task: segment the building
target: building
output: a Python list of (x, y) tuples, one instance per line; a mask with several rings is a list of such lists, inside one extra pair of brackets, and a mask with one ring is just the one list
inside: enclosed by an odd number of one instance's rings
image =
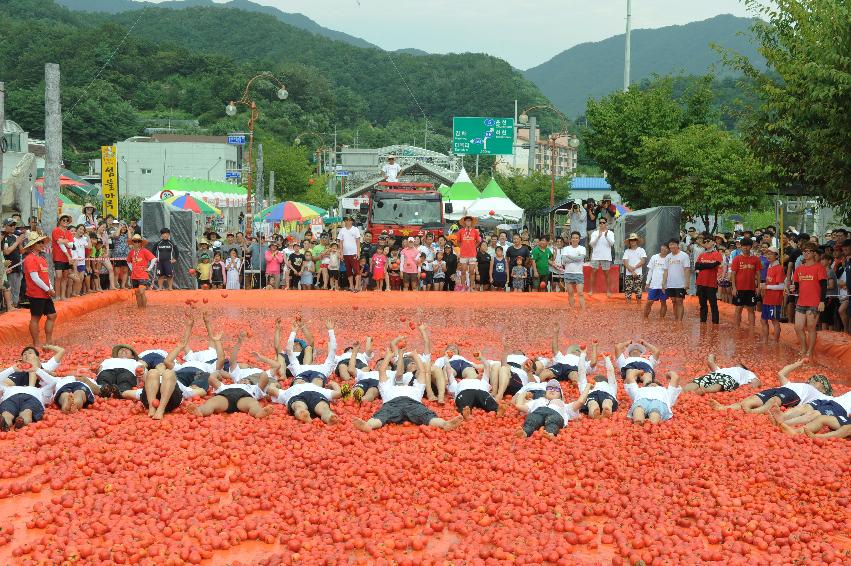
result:
[[(529, 128), (517, 128), (513, 154), (509, 156), (499, 156), (496, 168), (500, 174), (509, 175), (516, 171), (522, 174), (528, 174), (529, 142)], [(555, 177), (571, 176), (577, 168), (577, 149), (570, 146), (571, 136), (561, 136), (555, 139)], [(536, 128), (536, 140), (534, 169), (546, 175), (551, 175), (551, 169), (553, 148), (548, 137), (541, 138), (540, 128)]]
[(5, 152), (0, 152), (3, 166), (1, 183), (4, 187), (2, 208), (14, 208), (28, 215), (30, 208), (30, 191), (37, 176), (37, 170), (45, 167), (43, 146), (33, 142), (29, 137), (28, 132), (24, 131), (16, 122), (7, 119), (4, 123), (2, 135), (5, 146)]
[[(146, 198), (161, 190), (170, 177), (180, 177), (216, 181), (241, 182), (241, 173), (243, 146), (228, 144), (226, 136), (158, 134), (148, 137), (134, 137), (115, 144), (118, 168), (119, 193), (123, 196), (138, 196)], [(90, 174), (100, 174), (100, 160), (93, 160), (90, 165)]]

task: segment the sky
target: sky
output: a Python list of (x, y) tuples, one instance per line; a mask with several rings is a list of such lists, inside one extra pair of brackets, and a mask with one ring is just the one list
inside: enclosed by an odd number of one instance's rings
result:
[[(625, 32), (626, 0), (392, 0), (251, 0), (257, 3), (273, 6), (285, 12), (304, 14), (323, 26), (360, 37), (384, 49), (416, 48), (432, 53), (463, 52), (483, 52), (503, 58), (517, 68), (524, 69), (541, 64), (557, 54), (579, 43), (598, 41)], [(633, 29), (662, 27), (703, 20), (719, 14), (749, 15), (741, 0), (632, 0)]]

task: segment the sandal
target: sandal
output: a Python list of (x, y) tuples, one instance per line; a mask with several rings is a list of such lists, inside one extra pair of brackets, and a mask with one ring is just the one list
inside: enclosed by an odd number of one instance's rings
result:
[(7, 423), (5, 418), (1, 417), (0, 418), (0, 431), (5, 432), (11, 431), (10, 430), (11, 426)]

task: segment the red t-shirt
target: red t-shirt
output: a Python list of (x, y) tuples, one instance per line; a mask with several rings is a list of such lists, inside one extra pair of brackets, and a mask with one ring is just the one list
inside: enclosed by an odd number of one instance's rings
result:
[[(63, 239), (69, 242), (73, 242), (73, 233), (58, 226), (51, 232), (52, 250), (52, 257), (54, 262), (68, 262), (70, 261), (67, 255), (58, 243), (58, 239)], [(66, 248), (70, 244), (65, 244)]]
[(138, 250), (132, 250), (128, 253), (127, 262), (131, 267), (131, 279), (136, 280), (148, 280), (150, 276), (148, 271), (148, 267), (152, 259), (156, 257), (146, 248), (142, 248)]
[(749, 291), (756, 291), (756, 279), (761, 270), (762, 266), (761, 260), (757, 257), (753, 255), (747, 256), (740, 254), (735, 257), (731, 265), (731, 269), (735, 275), (736, 290)]
[(717, 262), (719, 265), (712, 269), (704, 269), (697, 272), (696, 281), (696, 285), (715, 288), (717, 287), (718, 271), (722, 262), (723, 264), (723, 258), (719, 251), (712, 251), (710, 252), (704, 252), (698, 256), (696, 263), (708, 263)]
[(820, 263), (816, 263), (812, 265), (801, 264), (794, 272), (793, 277), (793, 281), (798, 284), (798, 297), (797, 306), (804, 307), (817, 307), (821, 301), (821, 289), (820, 280), (827, 280), (827, 272), (824, 266)]
[(474, 228), (462, 228), (458, 233), (458, 240), (460, 247), (460, 257), (465, 258), (475, 258), (477, 254), (477, 249), (481, 238), (478, 230)]
[[(785, 279), (785, 271), (782, 265), (778, 264), (768, 268), (765, 282), (766, 286), (771, 285), (780, 285)], [(764, 305), (774, 306), (778, 306), (782, 304), (783, 296), (783, 290), (772, 290), (766, 289), (762, 301)]]
[(34, 283), (31, 279), (29, 274), (33, 272), (37, 273), (39, 278), (50, 288), (50, 282), (47, 261), (44, 257), (36, 253), (29, 253), (23, 261), (24, 272), (26, 281), (26, 296), (32, 299), (41, 299), (50, 298), (49, 294)]

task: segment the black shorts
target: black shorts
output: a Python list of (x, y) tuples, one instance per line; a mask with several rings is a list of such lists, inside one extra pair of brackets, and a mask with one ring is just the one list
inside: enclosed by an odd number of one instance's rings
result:
[(821, 414), (826, 416), (843, 417), (847, 417), (848, 414), (842, 406), (838, 402), (827, 399), (821, 399), (809, 403), (813, 408)]
[(164, 277), (173, 277), (173, 264), (169, 261), (157, 265), (157, 275)]
[(316, 379), (322, 379), (322, 387), (325, 387), (327, 385), (328, 377), (317, 371), (312, 370), (302, 371), (299, 375), (293, 377), (293, 385), (295, 384), (296, 380), (300, 380), (304, 382), (312, 382)]
[(238, 405), (239, 400), (246, 397), (251, 397), (250, 394), (242, 389), (233, 388), (231, 389), (226, 389), (216, 395), (216, 396), (225, 398), (228, 402), (227, 413), (234, 413), (239, 412)]
[(126, 260), (112, 260), (113, 267), (127, 267), (127, 263)]
[(556, 363), (548, 368), (554, 375), (555, 379), (559, 381), (570, 381), (569, 375), (570, 373), (579, 371), (577, 367), (566, 364), (560, 363)]
[(29, 307), (31, 316), (38, 317), (56, 314), (55, 306), (52, 298), (29, 298)]
[(648, 362), (632, 362), (623, 366), (620, 371), (622, 378), (626, 378), (626, 372), (631, 369), (634, 369), (643, 371), (646, 373), (650, 373), (655, 379), (655, 372)]
[(672, 298), (685, 298), (686, 294), (686, 288), (667, 288), (666, 293), (667, 297)]
[(499, 407), (497, 402), (489, 392), (478, 389), (467, 389), (459, 393), (455, 398), (455, 404), (456, 408), (460, 413), (465, 407), (474, 408), (478, 408), (490, 412), (496, 412)]
[(146, 280), (131, 279), (131, 285), (133, 289), (139, 288), (141, 286), (146, 286), (149, 284), (149, 280), (145, 279)]
[(55, 271), (56, 270), (70, 270), (71, 266), (69, 262), (63, 261), (54, 261), (53, 263)]
[(605, 400), (612, 400), (612, 410), (613, 412), (618, 410), (618, 401), (607, 392), (600, 390), (590, 392), (584, 405), (580, 409), (580, 413), (584, 414), (588, 414), (588, 403), (592, 401), (596, 402), (601, 409)]
[(398, 397), (383, 404), (381, 408), (371, 417), (378, 420), (384, 425), (389, 423), (400, 424), (408, 422), (418, 425), (428, 425), (431, 420), (438, 416), (423, 404), (408, 397)]
[(354, 388), (360, 388), (365, 394), (369, 389), (373, 388), (377, 389), (379, 385), (378, 379), (364, 379), (357, 382), (354, 386)]
[(310, 416), (314, 418), (318, 417), (316, 412), (316, 408), (321, 402), (329, 403), (325, 396), (315, 391), (306, 391), (290, 398), (287, 404), (287, 408), (291, 414), (295, 414), (292, 407), (294, 403), (301, 402), (305, 404), (309, 412)]
[[(335, 374), (337, 377), (341, 377), (340, 370), (340, 366), (348, 366), (348, 361), (342, 361), (338, 363), (335, 369)], [(363, 369), (367, 368), (367, 364), (361, 360), (356, 358), (356, 362), (355, 365), (357, 369)]]
[(428, 285), (433, 284), (434, 280), (434, 276), (433, 271), (422, 271), (421, 273), (425, 273), (425, 277), (421, 279), (424, 285)]
[[(183, 400), (182, 390), (176, 385), (171, 395), (166, 404), (164, 411), (168, 413), (179, 407)], [(149, 402), (146, 391), (143, 388), (140, 399), (143, 406), (147, 409), (149, 408)], [(157, 392), (157, 399), (161, 400), (161, 390)]]
[(68, 393), (73, 393), (79, 391), (83, 391), (85, 394), (85, 399), (83, 407), (84, 409), (95, 402), (94, 395), (90, 388), (81, 382), (72, 382), (64, 385), (55, 392), (54, 401), (57, 407), (61, 407), (60, 399), (63, 394)]
[(459, 378), (463, 375), (464, 370), (470, 367), (474, 367), (470, 363), (463, 360), (455, 360), (449, 362), (449, 366), (451, 366), (454, 371), (456, 376)]
[(21, 412), (28, 410), (32, 411), (32, 421), (37, 422), (42, 419), (44, 412), (44, 408), (40, 402), (34, 396), (24, 393), (17, 393), (0, 403), (0, 413), (9, 413), (16, 417), (20, 416)]
[(102, 370), (97, 376), (96, 383), (100, 386), (109, 384), (115, 386), (120, 394), (136, 387), (138, 381), (136, 375), (128, 370), (123, 368)]
[(510, 378), (507, 386), (505, 392), (505, 394), (513, 396), (522, 388), (524, 384), (520, 376), (516, 373), (512, 371), (510, 374)]
[(801, 402), (799, 397), (793, 390), (783, 387), (777, 387), (764, 390), (755, 394), (758, 398), (762, 400), (763, 404), (767, 403), (771, 398), (776, 397), (780, 399), (781, 403), (781, 407), (786, 408), (797, 406)]
[(736, 295), (733, 296), (732, 301), (735, 306), (743, 307), (752, 308), (757, 304), (756, 295), (755, 291), (743, 290), (739, 290)]
[(177, 371), (176, 372), (177, 381), (186, 387), (196, 387), (205, 391), (209, 389), (209, 380), (210, 374), (196, 368), (184, 368)]
[(166, 357), (159, 353), (155, 352), (150, 352), (139, 358), (146, 363), (148, 368), (154, 368), (165, 361)]

